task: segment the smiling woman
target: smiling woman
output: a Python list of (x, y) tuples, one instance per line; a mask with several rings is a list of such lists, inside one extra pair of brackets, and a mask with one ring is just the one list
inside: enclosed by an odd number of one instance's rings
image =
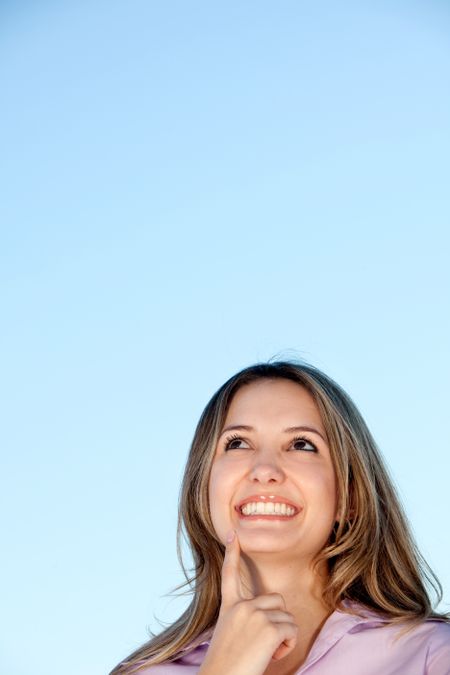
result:
[[(226, 432), (220, 436), (211, 468), (209, 487), (211, 519), (216, 533), (223, 542), (228, 530), (235, 527), (248, 565), (252, 561), (255, 588), (253, 592), (259, 593), (273, 586), (270, 581), (274, 574), (283, 579), (283, 595), (290, 598), (299, 594), (299, 581), (308, 589), (314, 580), (308, 561), (323, 548), (337, 519), (337, 481), (320, 414), (313, 398), (303, 386), (286, 379), (261, 379), (241, 387), (232, 400), (224, 423), (228, 429), (243, 429), (241, 434)], [(292, 515), (280, 514), (282, 502), (294, 508)], [(243, 513), (238, 507), (247, 501), (251, 504), (249, 513)], [(262, 510), (271, 508), (273, 514), (263, 515)]]
[(394, 487), (375, 442), (353, 401), (331, 378), (307, 363), (281, 361), (253, 365), (232, 376), (211, 398), (198, 422), (187, 463), (181, 491), (178, 537), (185, 529), (195, 562), (195, 576), (184, 585), (192, 584), (194, 598), (183, 616), (118, 665), (110, 675), (140, 672), (168, 674), (184, 671), (204, 675), (316, 675), (394, 674), (400, 672), (433, 675), (450, 675), (450, 616), (434, 611), (427, 586), (435, 591), (439, 603), (443, 589), (416, 547)]

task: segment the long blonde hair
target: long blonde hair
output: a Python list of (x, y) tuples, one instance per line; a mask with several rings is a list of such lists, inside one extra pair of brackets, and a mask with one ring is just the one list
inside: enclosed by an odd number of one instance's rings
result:
[[(225, 382), (208, 402), (197, 425), (186, 464), (179, 501), (177, 536), (177, 554), (187, 581), (173, 589), (191, 588), (180, 595), (193, 595), (190, 605), (175, 622), (135, 651), (111, 671), (110, 675), (120, 675), (137, 672), (143, 667), (175, 660), (186, 649), (193, 648), (212, 633), (220, 608), (221, 572), (225, 549), (216, 534), (210, 518), (208, 484), (214, 453), (232, 398), (240, 387), (260, 379), (284, 378), (300, 384), (312, 395), (318, 407), (325, 429), (337, 479), (341, 513), (326, 545), (315, 558), (315, 565), (326, 560), (330, 577), (322, 598), (331, 611), (337, 608), (346, 611), (340, 604), (343, 599), (356, 601), (388, 618), (389, 624), (406, 623), (413, 626), (429, 618), (450, 622), (450, 614), (434, 612), (426, 585), (437, 595), (436, 607), (442, 599), (442, 586), (418, 549), (394, 486), (376, 443), (360, 413), (350, 397), (336, 382), (312, 365), (296, 360), (256, 363), (242, 370)], [(186, 538), (191, 550), (194, 563), (193, 575), (190, 579), (183, 563), (180, 544), (182, 535)]]

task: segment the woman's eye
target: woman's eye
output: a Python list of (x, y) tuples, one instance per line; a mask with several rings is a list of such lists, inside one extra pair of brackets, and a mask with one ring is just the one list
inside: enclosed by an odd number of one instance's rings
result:
[[(293, 440), (293, 445), (300, 446), (298, 449), (307, 451), (312, 452), (317, 452), (317, 449), (315, 445), (306, 439), (304, 438), (297, 438)], [(305, 447), (305, 446), (309, 446), (310, 447)]]
[(236, 436), (230, 438), (226, 440), (225, 446), (225, 450), (236, 449), (240, 449), (239, 444), (243, 442), (246, 443), (240, 437)]
[[(305, 438), (294, 438), (291, 445), (297, 446), (296, 449), (305, 451), (310, 452), (317, 452), (316, 446)], [(234, 436), (229, 438), (225, 442), (225, 451), (236, 449), (243, 449), (249, 445), (243, 447), (241, 445), (242, 443), (246, 444), (246, 441), (238, 436)]]

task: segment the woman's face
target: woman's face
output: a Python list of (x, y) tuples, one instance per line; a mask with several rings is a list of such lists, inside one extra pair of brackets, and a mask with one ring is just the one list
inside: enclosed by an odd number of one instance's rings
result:
[[(218, 537), (225, 544), (227, 532), (233, 528), (237, 531), (242, 550), (247, 553), (267, 552), (294, 555), (309, 560), (325, 545), (337, 516), (337, 483), (324, 428), (315, 401), (304, 387), (287, 379), (263, 379), (241, 387), (232, 400), (215, 453), (209, 483), (209, 491), (211, 518)], [(243, 514), (238, 509), (238, 505), (250, 497), (251, 502), (273, 503), (266, 508), (276, 516), (269, 513)], [(276, 514), (283, 506), (275, 506), (276, 501), (287, 502), (295, 508), (295, 515)]]

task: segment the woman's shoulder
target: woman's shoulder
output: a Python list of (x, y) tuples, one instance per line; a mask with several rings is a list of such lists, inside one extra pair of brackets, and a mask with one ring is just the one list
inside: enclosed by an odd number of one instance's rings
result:
[(426, 658), (427, 672), (430, 675), (450, 675), (450, 624), (442, 621), (434, 620), (427, 620), (422, 627), (422, 631), (427, 635), (427, 647)]
[(432, 647), (446, 647), (449, 657), (449, 665), (450, 663), (450, 623), (433, 619), (429, 619), (423, 623), (421, 627), (423, 631), (427, 633)]
[(140, 668), (132, 675), (186, 675), (193, 674), (198, 672), (198, 666), (202, 663), (210, 642), (204, 642), (194, 648), (188, 647), (176, 658), (172, 661)]
[(366, 636), (363, 642), (384, 644), (391, 649), (414, 653), (419, 652), (431, 662), (439, 657), (447, 664), (450, 675), (450, 623), (434, 618), (429, 618), (412, 626), (409, 622), (399, 623), (391, 623), (387, 617), (383, 616), (356, 603), (348, 603), (354, 610), (358, 610), (361, 618), (350, 625), (350, 634), (360, 633)]

